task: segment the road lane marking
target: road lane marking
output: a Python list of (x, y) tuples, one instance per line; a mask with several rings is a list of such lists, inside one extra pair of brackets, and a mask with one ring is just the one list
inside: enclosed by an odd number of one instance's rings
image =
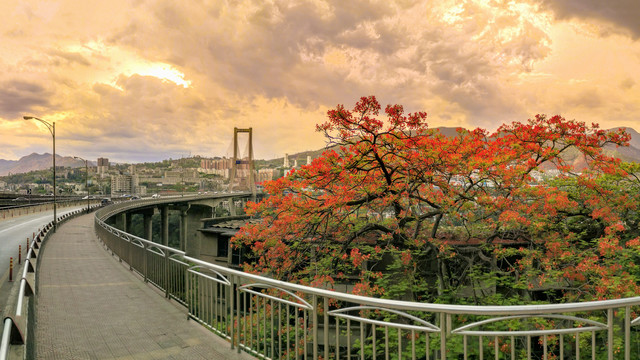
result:
[[(49, 215), (43, 216), (38, 218), (27, 221), (22, 221), (17, 225), (16, 225), (0, 230), (0, 233), (11, 230), (12, 229), (18, 227), (23, 226), (30, 223), (34, 222), (41, 221), (44, 219), (51, 217), (52, 219), (53, 215), (51, 214)], [(68, 213), (69, 212), (64, 212), (57, 216), (62, 216)]]

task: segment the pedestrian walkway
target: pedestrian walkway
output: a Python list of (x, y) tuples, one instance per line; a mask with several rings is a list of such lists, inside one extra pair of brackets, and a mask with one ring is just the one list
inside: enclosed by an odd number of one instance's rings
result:
[(94, 214), (89, 214), (73, 219), (61, 225), (56, 233), (47, 240), (39, 259), (38, 280), (38, 290), (36, 302), (35, 353), (37, 359), (253, 359), (249, 355), (231, 350), (229, 343), (206, 329), (193, 320), (188, 320), (186, 309), (173, 301), (169, 300), (126, 268), (101, 245), (94, 232)]

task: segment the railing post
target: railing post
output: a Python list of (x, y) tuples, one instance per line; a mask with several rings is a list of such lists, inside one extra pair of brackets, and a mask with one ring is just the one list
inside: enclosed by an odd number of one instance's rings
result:
[[(236, 338), (236, 342), (237, 352), (240, 353), (241, 351), (240, 343), (241, 331), (241, 326), (240, 322), (242, 310), (241, 309), (240, 299), (241, 299), (239, 286), (240, 287), (241, 282), (238, 280), (234, 282), (237, 284), (237, 289), (239, 289), (235, 292), (236, 300), (236, 310), (237, 316), (236, 333), (237, 337)], [(272, 353), (272, 357), (273, 359), (273, 355)]]
[(614, 327), (614, 313), (613, 309), (609, 308), (607, 311), (607, 324), (608, 342), (607, 346), (608, 360), (613, 360), (613, 350), (614, 344), (613, 340), (614, 336), (613, 337)]
[(188, 265), (185, 271), (185, 301), (187, 309), (187, 320), (189, 320), (192, 306), (191, 295), (189, 272), (189, 268)]
[[(324, 307), (323, 312), (323, 323), (324, 327), (323, 330), (324, 352), (324, 358), (329, 360), (329, 318), (328, 314), (329, 310), (329, 300), (327, 297), (323, 297), (323, 303)], [(361, 350), (363, 354), (363, 352), (365, 351)], [(337, 353), (336, 356), (337, 358)]]
[(144, 272), (143, 270), (144, 282), (147, 283), (148, 281), (148, 262), (147, 257), (148, 259), (147, 244), (145, 243), (143, 243), (143, 266)]
[(165, 297), (169, 299), (169, 252), (163, 249), (164, 255), (164, 276), (165, 282), (164, 280), (165, 290)]
[(318, 359), (318, 307), (318, 302), (317, 295), (313, 295), (313, 301), (312, 305), (313, 309), (312, 318), (313, 323), (312, 334), (313, 359), (316, 360)]
[(234, 336), (233, 338), (234, 330), (234, 306), (233, 302), (236, 285), (235, 276), (229, 276), (230, 285), (230, 289), (227, 293), (227, 308), (229, 309), (230, 329), (229, 333), (230, 337), (231, 349), (234, 349)]
[(630, 350), (631, 346), (630, 342), (631, 342), (630, 336), (631, 322), (630, 316), (631, 310), (630, 306), (626, 306), (625, 309), (624, 329), (625, 333), (625, 360), (630, 360)]
[(441, 354), (439, 358), (443, 360), (446, 359), (446, 340), (447, 330), (445, 317), (446, 317), (444, 312), (440, 313), (440, 333), (441, 339), (440, 338), (441, 345), (440, 343), (441, 350), (440, 348)]

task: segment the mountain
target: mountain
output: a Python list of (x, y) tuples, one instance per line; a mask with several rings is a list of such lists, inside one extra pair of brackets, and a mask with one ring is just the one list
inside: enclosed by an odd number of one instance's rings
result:
[[(627, 128), (623, 128), (631, 137), (628, 147), (619, 147), (609, 144), (604, 146), (604, 154), (615, 157), (627, 162), (640, 162), (640, 134), (635, 129), (626, 127)], [(567, 163), (572, 165), (576, 169), (581, 170), (587, 167), (586, 159), (575, 149), (569, 149), (562, 157)], [(443, 136), (451, 137), (457, 135), (457, 128), (449, 127), (441, 127), (437, 128)], [(619, 128), (608, 129), (613, 132), (619, 129)]]
[[(0, 176), (4, 176), (10, 173), (24, 173), (36, 170), (42, 170), (51, 168), (51, 154), (48, 153), (42, 154), (33, 153), (18, 160), (8, 160), (0, 159)], [(640, 162), (640, 134), (635, 129), (626, 127), (626, 132), (631, 135), (630, 146), (617, 148), (611, 145), (605, 146), (605, 152), (628, 162)], [(314, 159), (320, 156), (326, 149), (320, 149), (291, 154), (288, 155), (292, 165), (297, 158), (299, 165), (306, 164), (307, 155)], [(73, 158), (74, 157), (56, 155), (56, 166), (71, 167), (75, 168), (84, 166), (84, 161)], [(283, 162), (283, 157), (267, 160), (257, 160), (257, 162), (265, 165), (276, 166), (282, 166)], [(439, 127), (438, 130), (445, 136), (457, 136), (457, 128), (451, 127)], [(580, 159), (576, 151), (575, 154), (568, 154), (567, 161), (580, 167), (579, 163), (584, 162), (584, 159)], [(95, 166), (95, 163), (89, 162), (89, 164)]]
[[(23, 157), (18, 160), (6, 160), (0, 159), (0, 176), (4, 176), (9, 174), (24, 173), (37, 170), (42, 170), (51, 168), (52, 164), (52, 155), (48, 153), (41, 154), (33, 153)], [(77, 168), (78, 167), (83, 167), (85, 164), (83, 160), (76, 159), (72, 157), (56, 155), (56, 167), (60, 166)]]
[[(630, 145), (631, 146), (637, 149), (640, 149), (640, 135), (637, 131), (632, 128), (626, 127), (622, 127), (630, 136), (631, 134), (631, 140), (629, 141)], [(614, 131), (619, 129), (621, 128), (614, 128), (609, 130), (614, 130)]]
[(2, 175), (6, 173), (6, 170), (11, 168), (17, 161), (8, 160), (0, 159), (0, 175)]
[[(635, 129), (626, 127), (625, 130), (632, 138), (629, 142), (630, 146), (626, 147), (617, 147), (614, 145), (607, 145), (603, 148), (606, 154), (619, 158), (623, 161), (630, 162), (636, 162), (640, 163), (640, 134)], [(577, 150), (569, 151), (563, 157), (568, 163), (572, 164), (578, 169), (586, 168), (586, 162), (579, 154)], [(327, 149), (322, 149), (314, 151), (307, 151), (288, 155), (291, 163), (296, 159), (303, 164), (306, 163), (306, 156), (311, 155), (313, 159), (319, 156)], [(447, 137), (458, 136), (457, 128), (453, 127), (438, 127), (437, 130), (443, 135)], [(264, 161), (270, 165), (281, 166), (283, 163), (283, 157), (274, 159)], [(612, 132), (619, 128), (613, 128)]]
[[(632, 137), (629, 141), (630, 147), (617, 147), (614, 145), (609, 145), (605, 146), (605, 153), (613, 156), (627, 162), (640, 162), (640, 133), (631, 128), (622, 128)], [(620, 128), (615, 128), (610, 130), (616, 130)]]

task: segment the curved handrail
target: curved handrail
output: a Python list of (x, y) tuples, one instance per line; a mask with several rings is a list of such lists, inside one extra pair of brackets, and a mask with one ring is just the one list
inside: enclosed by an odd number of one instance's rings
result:
[(321, 296), (329, 297), (339, 300), (362, 303), (375, 306), (383, 306), (387, 308), (414, 311), (445, 312), (453, 314), (464, 314), (473, 313), (479, 315), (501, 315), (507, 313), (514, 315), (524, 315), (558, 313), (601, 310), (613, 307), (620, 307), (640, 305), (640, 296), (628, 298), (555, 304), (511, 305), (504, 306), (498, 305), (470, 305), (423, 303), (369, 297), (339, 292), (286, 282), (259, 275), (244, 272), (204, 261), (185, 255), (185, 252), (166, 246), (126, 233), (107, 224), (99, 218), (97, 213), (96, 218), (99, 225), (117, 235), (123, 234), (147, 245), (159, 248), (170, 253), (181, 254), (188, 262), (217, 271), (243, 277), (261, 283), (293, 291), (298, 291)]
[[(4, 325), (2, 335), (0, 342), (0, 360), (8, 360), (11, 342), (21, 342), (25, 347), (24, 339), (13, 339), (17, 336), (20, 337), (28, 331), (29, 324), (26, 320), (26, 314), (23, 314), (25, 298), (34, 294), (35, 292), (34, 284), (29, 284), (29, 272), (35, 276), (38, 258), (34, 250), (40, 247), (40, 243), (44, 241), (52, 234), (54, 221), (51, 221), (41, 228), (31, 240), (29, 244), (29, 249), (26, 256), (24, 266), (20, 280), (14, 313), (15, 317), (7, 317), (3, 319)], [(76, 216), (84, 213), (86, 209), (84, 208), (58, 216), (57, 221), (59, 224)], [(99, 205), (94, 205), (94, 209)], [(18, 331), (13, 331), (15, 327)]]
[(104, 221), (106, 219), (124, 211), (154, 205), (170, 204), (178, 202), (187, 202), (195, 200), (214, 199), (220, 199), (233, 198), (237, 197), (242, 198), (252, 196), (251, 192), (236, 192), (238, 193), (203, 194), (192, 194), (169, 196), (158, 198), (149, 198), (126, 201), (118, 202), (107, 206), (101, 209), (96, 212), (96, 218)]
[[(630, 327), (639, 324), (637, 319), (630, 321), (630, 306), (640, 306), (640, 296), (620, 299), (554, 304), (538, 304), (499, 306), (491, 305), (465, 305), (425, 303), (375, 298), (345, 293), (286, 282), (260, 275), (248, 273), (204, 261), (188, 256), (182, 251), (176, 250), (124, 232), (106, 224), (105, 219), (121, 211), (133, 210), (135, 204), (111, 208), (95, 215), (95, 226), (104, 229), (105, 233), (112, 234), (119, 238), (135, 239), (148, 250), (154, 247), (161, 249), (165, 253), (156, 255), (167, 257), (181, 257), (183, 262), (190, 265), (183, 270), (186, 278), (185, 292), (198, 291), (197, 279), (191, 281), (189, 277), (200, 274), (191, 269), (205, 268), (228, 280), (228, 283), (202, 275), (202, 279), (207, 279), (228, 287), (228, 291), (237, 292), (235, 296), (225, 292), (221, 299), (215, 300), (214, 308), (220, 307), (222, 303), (231, 306), (229, 315), (233, 319), (234, 305), (238, 312), (243, 306), (238, 293), (242, 292), (261, 298), (264, 305), (268, 301), (275, 301), (290, 305), (286, 300), (266, 294), (252, 288), (275, 289), (293, 296), (305, 304), (299, 311), (305, 311), (304, 324), (308, 321), (306, 312), (309, 312), (309, 318), (324, 318), (324, 339), (328, 339), (328, 329), (332, 323), (327, 318), (332, 315), (337, 328), (337, 318), (359, 322), (363, 325), (394, 327), (398, 330), (417, 331), (440, 334), (441, 338), (440, 350), (442, 355), (447, 350), (445, 338), (452, 335), (465, 336), (465, 355), (467, 350), (466, 336), (477, 336), (481, 342), (483, 336), (508, 336), (544, 337), (546, 350), (546, 336), (552, 335), (575, 334), (587, 331), (593, 332), (603, 331), (607, 332), (608, 343), (613, 344), (614, 320), (614, 309), (622, 309), (625, 313), (625, 339), (627, 339)], [(568, 322), (582, 322), (588, 326), (580, 328), (561, 328), (519, 331), (481, 330), (471, 330), (471, 328), (498, 322), (504, 320), (513, 320), (520, 318), (542, 318), (555, 319)], [(347, 311), (364, 309), (386, 311), (410, 320), (417, 320), (422, 326), (402, 324), (366, 319), (346, 314)], [(268, 356), (254, 349), (249, 345), (241, 343), (240, 322), (234, 330), (234, 321), (229, 322), (230, 333), (222, 335), (231, 340), (231, 347), (237, 346), (259, 356)], [(477, 321), (456, 327), (451, 325), (451, 315), (492, 316), (500, 316), (499, 318)], [(606, 309), (607, 322), (602, 323), (575, 316), (558, 314), (591, 312)], [(440, 315), (439, 326), (422, 320), (408, 313), (410, 311)], [(328, 303), (334, 303), (340, 301), (359, 305), (330, 311)], [(182, 302), (189, 310), (191, 316), (207, 326), (214, 328), (195, 314), (191, 315), (192, 305), (189, 301), (189, 295), (184, 295), (188, 298)], [(313, 332), (314, 356), (317, 352), (317, 338), (318, 324), (313, 320), (313, 327), (308, 329)], [(209, 299), (209, 295), (192, 295), (190, 299), (195, 302)], [(296, 293), (313, 298), (313, 302), (308, 302)], [(625, 340), (625, 355), (629, 352), (629, 341)], [(613, 346), (608, 346), (607, 350), (611, 359)], [(317, 299), (322, 299), (324, 310), (319, 307)], [(148, 206), (151, 202), (138, 202), (142, 206)], [(216, 323), (220, 320), (216, 314)], [(248, 326), (253, 326), (250, 319)], [(196, 307), (193, 311), (201, 311)], [(246, 332), (247, 324), (243, 325)], [(376, 339), (374, 330), (373, 341)], [(328, 350), (325, 346), (325, 356)], [(252, 342), (251, 338), (245, 340)]]

